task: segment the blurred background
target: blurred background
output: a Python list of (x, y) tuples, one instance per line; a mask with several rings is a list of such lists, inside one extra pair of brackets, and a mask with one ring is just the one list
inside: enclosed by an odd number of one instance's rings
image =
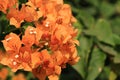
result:
[[(77, 38), (80, 42), (80, 46), (77, 46), (79, 57), (80, 55), (80, 60), (77, 64), (73, 66), (67, 65), (67, 67), (65, 70), (64, 68), (60, 77), (60, 80), (120, 80), (120, 0), (64, 0), (65, 3), (70, 4), (72, 9), (73, 15), (77, 18), (77, 22), (73, 24), (77, 29), (78, 27), (78, 33)], [(20, 70), (15, 73), (11, 72), (11, 69), (5, 66), (1, 65), (0, 66), (0, 78), (4, 80), (37, 80), (32, 74), (31, 72), (27, 72), (22, 70)], [(5, 15), (0, 12), (0, 40), (2, 40), (3, 39), (5, 35), (1, 32), (5, 32), (8, 31), (13, 28), (11, 27), (4, 27), (4, 28), (1, 26), (8, 24), (8, 22), (4, 17)], [(26, 2), (28, 0), (18, 0), (22, 3)], [(0, 48), (2, 46), (1, 42), (0, 44)]]

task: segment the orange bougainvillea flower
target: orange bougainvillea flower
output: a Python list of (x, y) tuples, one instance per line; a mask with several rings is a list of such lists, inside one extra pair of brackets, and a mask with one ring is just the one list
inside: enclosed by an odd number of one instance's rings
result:
[(11, 17), (13, 18), (10, 18), (10, 24), (16, 26), (16, 28), (19, 28), (22, 21), (18, 22), (15, 18)]
[(11, 33), (4, 38), (6, 39), (2, 41), (5, 49), (7, 52), (16, 53), (18, 53), (22, 43), (20, 40), (19, 36), (13, 33)]
[[(50, 53), (49, 55), (47, 50), (44, 50), (40, 53), (39, 58), (40, 56), (41, 66), (36, 67), (38, 68), (33, 69), (33, 73), (41, 80), (45, 80), (46, 76), (52, 75), (52, 74), (56, 75), (60, 75), (61, 71), (61, 67), (56, 65), (56, 64), (53, 63), (53, 59), (50, 55)], [(42, 71), (41, 72), (41, 70), (42, 70)], [(42, 72), (44, 73), (41, 73)]]
[(15, 25), (16, 28), (19, 28), (21, 23), (22, 23), (25, 17), (23, 12), (21, 11), (19, 11), (18, 7), (12, 7), (14, 8), (10, 8), (8, 13), (7, 16), (7, 17), (10, 21), (10, 25)]
[(35, 44), (39, 43), (39, 39), (40, 40), (43, 33), (39, 28), (35, 28), (30, 26), (26, 29), (25, 34), (22, 39), (23, 44), (26, 46), (30, 46), (30, 48), (33, 44), (37, 43)]
[(61, 18), (63, 23), (65, 24), (70, 23), (70, 21), (72, 17), (71, 9), (69, 5), (68, 4), (64, 4), (58, 13), (58, 17), (59, 15), (58, 19)]
[(0, 11), (4, 12), (5, 14), (7, 9), (8, 0), (0, 0)]
[(52, 55), (52, 57), (54, 61), (54, 62), (56, 65), (60, 65), (63, 64), (64, 60), (63, 55), (60, 51), (55, 51)]
[(0, 80), (6, 80), (7, 77), (9, 72), (7, 68), (3, 68), (1, 69), (0, 70)]
[(56, 75), (52, 75), (48, 76), (49, 80), (59, 80), (58, 76)]
[[(27, 16), (25, 19), (26, 21), (30, 21), (29, 19), (29, 18), (33, 18), (33, 20), (31, 20), (31, 21), (35, 20), (33, 21), (36, 21), (41, 17), (43, 16), (42, 10), (38, 7), (37, 7), (30, 1), (29, 1), (25, 4), (29, 6), (24, 7), (23, 5), (23, 9), (25, 12), (25, 16)], [(39, 2), (39, 4), (40, 4), (40, 3)], [(27, 13), (27, 14), (26, 15), (26, 13)], [(29, 15), (30, 16), (28, 16), (28, 15)], [(28, 19), (29, 20), (27, 20), (27, 19)]]
[(42, 5), (42, 0), (29, 0), (29, 2), (30, 2), (37, 7), (40, 7), (41, 3)]
[(8, 0), (8, 8), (10, 8), (18, 5), (18, 0)]
[(46, 73), (46, 72), (43, 68), (39, 67), (34, 69), (33, 68), (32, 72), (34, 75), (36, 77), (40, 80), (45, 80), (47, 76)]
[(31, 64), (32, 68), (37, 68), (42, 62), (40, 59), (40, 53), (39, 52), (35, 52), (31, 54), (31, 62), (32, 66)]
[[(0, 62), (1, 64), (9, 66), (13, 71), (16, 71), (20, 69), (23, 69), (27, 71), (32, 71), (32, 72), (37, 78), (41, 80), (45, 80), (47, 76), (50, 80), (58, 80), (62, 69), (66, 67), (66, 64), (70, 64), (72, 65), (78, 62), (80, 58), (77, 53), (76, 45), (79, 45), (79, 41), (75, 38), (77, 34), (77, 29), (75, 29), (72, 25), (76, 20), (72, 15), (71, 9), (69, 5), (63, 3), (63, 0), (28, 0), (28, 2), (20, 4), (22, 5), (20, 6), (18, 5), (17, 0), (12, 0), (11, 3), (10, 2), (10, 0), (3, 0), (3, 2), (0, 1), (0, 11), (2, 11), (6, 13), (7, 17), (10, 21), (10, 25), (14, 25), (15, 27), (20, 29), (20, 34), (18, 33), (16, 34), (11, 32), (7, 35), (6, 36), (4, 40), (2, 40), (4, 48), (5, 48), (6, 52), (3, 53), (5, 54), (2, 58)], [(34, 25), (35, 26), (27, 26), (23, 24), (30, 23)], [(19, 79), (17, 78), (20, 76), (13, 78), (13, 80)], [(7, 14), (6, 10), (8, 10)]]
[(19, 74), (12, 77), (12, 80), (27, 80), (23, 74), (21, 73), (19, 73)]
[(17, 2), (19, 1), (15, 0), (0, 0), (0, 11), (4, 11), (2, 12), (6, 13), (8, 8), (15, 7), (13, 6), (17, 5)]
[(23, 53), (17, 54), (7, 54), (6, 52), (6, 54), (2, 59), (0, 62), (1, 64), (9, 66), (12, 70), (13, 71), (15, 72), (16, 71), (19, 69), (23, 69), (27, 71), (31, 71), (31, 64), (30, 66), (31, 62), (31, 57), (29, 53), (27, 52)]
[(28, 27), (25, 32), (25, 34), (22, 38), (22, 41), (25, 46), (27, 46), (31, 47), (35, 42), (35, 37), (37, 33), (34, 27)]
[(4, 55), (3, 51), (1, 49), (0, 51), (0, 61), (1, 61)]
[(37, 14), (36, 10), (35, 12), (35, 7), (30, 4), (25, 4), (27, 5), (22, 5), (21, 11), (24, 15), (24, 20), (29, 21), (27, 22), (32, 22), (34, 20), (34, 16), (38, 15)]

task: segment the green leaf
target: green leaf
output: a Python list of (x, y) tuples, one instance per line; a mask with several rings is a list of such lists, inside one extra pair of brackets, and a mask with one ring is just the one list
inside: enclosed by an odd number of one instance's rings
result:
[[(90, 52), (90, 50), (93, 42), (93, 39), (92, 38), (88, 38), (84, 36), (80, 36), (79, 41), (80, 41), (80, 50), (82, 50), (82, 51), (86, 51), (87, 53)], [(87, 51), (88, 51), (88, 52)]]
[(109, 54), (109, 55), (113, 55), (113, 56), (117, 55), (117, 53), (114, 49), (114, 48), (100, 43), (99, 42), (97, 43), (100, 49), (105, 52)]
[(19, 0), (19, 3), (23, 4), (21, 3), (26, 3), (28, 1), (26, 0)]
[[(85, 58), (82, 56), (80, 56), (80, 60), (77, 64), (73, 65), (73, 67), (82, 77), (84, 80), (86, 73), (86, 67), (87, 63), (85, 62)], [(85, 54), (85, 53), (81, 51), (80, 54)], [(79, 49), (79, 48), (78, 47), (78, 49)]]
[(116, 80), (117, 76), (115, 73), (116, 72), (111, 71), (110, 73), (109, 80)]
[(0, 40), (3, 39), (3, 34), (9, 30), (8, 28), (9, 22), (6, 18), (5, 14), (4, 14), (0, 12)]
[(74, 23), (73, 22), (73, 26), (78, 29), (81, 30), (82, 28), (82, 26), (80, 22), (78, 21)]
[(101, 7), (100, 5), (100, 10), (103, 17), (109, 17), (113, 15), (115, 11), (115, 9), (114, 5), (111, 4), (106, 2), (102, 2)]
[(76, 22), (72, 25), (77, 29), (78, 29), (78, 33), (76, 38), (78, 39), (82, 31), (82, 24), (81, 26), (80, 22), (76, 21), (78, 22)]
[(97, 12), (95, 7), (89, 7), (81, 10), (86, 11), (84, 12), (89, 13), (89, 15), (93, 15), (91, 16), (96, 15)]
[(84, 30), (84, 33), (88, 35), (95, 36), (98, 40), (111, 45), (114, 46), (115, 44), (113, 38), (114, 37), (110, 35), (112, 35), (111, 25), (110, 27), (109, 21), (108, 23), (106, 20), (101, 19), (97, 21), (96, 26), (87, 30)]
[(87, 68), (88, 60), (89, 54), (91, 50), (92, 44), (93, 44), (92, 39), (91, 39), (81, 36), (79, 40), (81, 43), (80, 42), (80, 46), (77, 47), (78, 53), (80, 57), (80, 61), (75, 65), (73, 66), (78, 72), (82, 77), (84, 80), (85, 78), (85, 77), (87, 73), (86, 74), (87, 70), (86, 72)]
[(88, 13), (84, 11), (81, 10), (78, 15), (79, 16), (75, 16), (81, 19), (79, 20), (83, 20), (82, 21), (87, 28), (93, 27), (95, 22), (94, 18)]
[(98, 0), (87, 0), (87, 1), (95, 6), (99, 6), (100, 5), (100, 1)]
[(118, 0), (115, 6), (116, 8), (117, 13), (120, 13), (120, 1)]
[(110, 67), (111, 67), (114, 72), (118, 75), (120, 75), (120, 64), (111, 63)]
[(34, 77), (32, 73), (30, 71), (26, 77), (26, 80), (29, 80)]
[(111, 35), (113, 36), (113, 41), (114, 39), (115, 44), (120, 45), (120, 36), (119, 36), (115, 34)]
[(109, 78), (110, 72), (111, 70), (109, 66), (105, 66), (100, 74), (96, 80), (108, 80)]
[(114, 59), (114, 63), (120, 63), (120, 54), (117, 54)]
[(106, 55), (100, 50), (98, 48), (94, 48), (94, 49), (91, 55), (90, 63), (88, 69), (88, 74), (86, 78), (86, 80), (95, 80), (98, 75), (99, 75), (103, 68), (105, 59), (106, 59)]
[(118, 18), (113, 19), (110, 21), (112, 26), (112, 30), (115, 34), (120, 35), (120, 17), (116, 17)]

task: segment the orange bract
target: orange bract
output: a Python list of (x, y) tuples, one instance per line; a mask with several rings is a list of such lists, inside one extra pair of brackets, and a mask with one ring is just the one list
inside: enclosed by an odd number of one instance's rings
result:
[(19, 36), (15, 35), (17, 34), (11, 33), (4, 38), (6, 39), (2, 41), (5, 48), (7, 52), (18, 53), (22, 43), (20, 40)]
[(45, 70), (43, 68), (39, 67), (34, 69), (33, 68), (32, 72), (34, 75), (35, 76), (40, 80), (45, 80), (47, 75), (46, 74)]
[(27, 80), (23, 74), (22, 73), (18, 73), (20, 74), (13, 76), (12, 80)]
[(3, 11), (5, 14), (7, 9), (8, 0), (0, 0), (0, 11)]
[(5, 13), (8, 11), (6, 10), (12, 7), (16, 6), (18, 1), (16, 0), (0, 0), (0, 11), (3, 11)]
[[(45, 80), (48, 75), (49, 80), (59, 80), (59, 76), (61, 72), (62, 68), (65, 68), (67, 63), (68, 63), (72, 65), (76, 63), (80, 58), (77, 53), (76, 45), (79, 45), (79, 41), (75, 39), (78, 30), (73, 28), (72, 23), (76, 21), (76, 20), (72, 15), (71, 9), (69, 5), (63, 3), (63, 0), (28, 0), (28, 2), (24, 3), (21, 4), (20, 8), (17, 2), (16, 4), (17, 1), (12, 0), (10, 4), (8, 5), (9, 0), (3, 0), (3, 2), (0, 2), (0, 10), (4, 12), (8, 9), (10, 10), (6, 13), (7, 17), (10, 21), (10, 25), (14, 25), (15, 27), (21, 29), (19, 30), (23, 29), (26, 31), (21, 31), (21, 32), (18, 37), (18, 35), (12, 32), (7, 35), (6, 34), (5, 40), (2, 40), (5, 50), (6, 50), (5, 55), (1, 60), (0, 63), (1, 63), (8, 66), (14, 71), (18, 70), (19, 69), (23, 69), (27, 71), (32, 71), (35, 76), (39, 79), (41, 80)], [(27, 26), (23, 24), (27, 22), (31, 23), (35, 26)], [(19, 76), (17, 76), (12, 80), (16, 80)], [(14, 5), (17, 5), (13, 7), (10, 7)]]
[(49, 80), (59, 80), (58, 76), (56, 75), (52, 75), (48, 76)]
[(31, 54), (31, 58), (32, 68), (37, 68), (42, 62), (40, 59), (40, 53), (39, 52), (35, 52)]
[(8, 14), (7, 13), (7, 18), (10, 19), (10, 25), (15, 25), (16, 28), (19, 28), (21, 23), (22, 23), (25, 17), (23, 12), (19, 11), (18, 8), (14, 7), (16, 8), (10, 8)]
[(7, 68), (3, 68), (1, 69), (0, 70), (0, 80), (6, 80), (6, 79), (8, 75), (8, 73), (9, 73)]
[(70, 23), (70, 21), (72, 17), (71, 9), (69, 5), (65, 4), (64, 4), (58, 13), (59, 17), (57, 18), (61, 18), (63, 23), (65, 24)]
[(25, 34), (22, 39), (23, 44), (26, 46), (30, 46), (30, 47), (34, 44), (35, 44), (39, 43), (39, 39), (40, 40), (43, 33), (39, 28), (35, 28), (30, 26), (26, 29)]

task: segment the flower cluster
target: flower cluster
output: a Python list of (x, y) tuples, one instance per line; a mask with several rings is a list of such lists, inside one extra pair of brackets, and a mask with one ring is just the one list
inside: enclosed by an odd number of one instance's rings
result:
[(6, 15), (9, 20), (10, 20), (10, 25), (13, 25), (17, 28), (21, 28), (21, 24), (24, 22), (30, 22), (34, 24), (34, 26), (29, 26), (25, 29), (24, 34), (18, 34), (12, 33), (12, 32), (7, 35), (6, 36), (4, 40), (2, 40), (6, 53), (2, 59), (0, 63), (1, 63), (8, 66), (14, 71), (18, 70), (19, 69), (23, 69), (27, 71), (32, 71), (34, 75), (40, 79), (41, 80), (45, 80), (46, 76), (48, 76), (49, 80), (58, 80), (58, 76), (60, 75), (62, 67), (63, 68), (65, 68), (67, 63), (72, 65), (78, 62), (79, 58), (77, 55), (76, 45), (79, 45), (79, 43), (75, 38), (78, 30), (73, 28), (72, 23), (76, 21), (74, 17), (72, 15), (70, 6), (68, 4), (64, 4), (62, 0), (28, 0), (28, 2), (22, 4), (20, 8), (17, 0), (0, 0), (0, 11), (3, 11)]

